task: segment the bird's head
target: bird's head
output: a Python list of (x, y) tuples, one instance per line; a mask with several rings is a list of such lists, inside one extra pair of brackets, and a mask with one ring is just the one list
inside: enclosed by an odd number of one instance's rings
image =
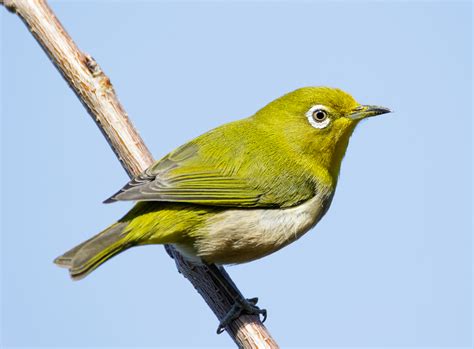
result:
[(347, 147), (349, 139), (356, 125), (363, 119), (391, 112), (388, 108), (377, 106), (360, 104), (350, 95), (339, 89), (324, 87), (305, 87), (286, 94), (270, 103), (255, 114), (255, 118), (260, 121), (272, 134), (276, 135), (279, 142), (284, 142), (298, 153), (307, 158), (311, 158), (319, 165), (325, 167), (337, 179), (341, 162)]

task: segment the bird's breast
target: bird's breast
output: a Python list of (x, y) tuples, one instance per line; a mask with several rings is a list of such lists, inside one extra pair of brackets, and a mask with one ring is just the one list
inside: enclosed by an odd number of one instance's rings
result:
[(207, 263), (228, 264), (243, 263), (257, 259), (272, 253), (296, 240), (313, 227), (322, 217), (326, 212), (331, 202), (333, 193), (326, 191), (321, 191), (312, 198), (297, 206), (283, 209), (230, 209), (217, 214), (208, 219), (202, 232), (196, 241), (194, 246), (198, 256)]

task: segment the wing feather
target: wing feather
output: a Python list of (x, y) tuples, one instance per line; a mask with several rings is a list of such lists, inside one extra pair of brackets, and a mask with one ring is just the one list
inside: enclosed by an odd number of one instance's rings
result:
[(247, 208), (256, 207), (291, 207), (299, 204), (314, 196), (318, 190), (319, 182), (315, 181), (313, 171), (304, 163), (298, 161), (299, 153), (295, 153), (293, 148), (283, 145), (278, 136), (268, 132), (264, 127), (257, 127), (250, 118), (224, 125), (208, 132), (180, 147), (152, 165), (141, 174), (134, 178), (115, 194), (105, 201), (107, 203), (124, 200), (149, 201), (158, 201)]
[(109, 203), (117, 201), (135, 200), (144, 201), (158, 201), (177, 202), (223, 206), (255, 206), (263, 193), (251, 186), (247, 180), (226, 174), (213, 163), (199, 154), (199, 147), (192, 143), (188, 143), (154, 164), (141, 174), (134, 178), (119, 191), (104, 202)]

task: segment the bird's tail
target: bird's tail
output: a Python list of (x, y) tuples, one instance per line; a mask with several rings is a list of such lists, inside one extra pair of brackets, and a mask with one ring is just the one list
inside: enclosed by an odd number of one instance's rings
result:
[(130, 242), (126, 235), (122, 233), (125, 228), (128, 224), (127, 222), (119, 222), (112, 225), (97, 235), (82, 243), (55, 259), (54, 263), (62, 267), (68, 268), (71, 276), (75, 281), (83, 278), (98, 267), (103, 263), (117, 254), (125, 250), (131, 246)]

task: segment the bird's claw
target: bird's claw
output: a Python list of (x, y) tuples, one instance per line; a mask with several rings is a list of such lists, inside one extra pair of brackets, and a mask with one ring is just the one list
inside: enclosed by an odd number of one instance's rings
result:
[(256, 305), (258, 301), (257, 296), (255, 298), (236, 300), (232, 307), (229, 311), (221, 320), (217, 330), (218, 335), (226, 330), (225, 329), (230, 323), (236, 319), (242, 314), (263, 316), (262, 323), (267, 319), (267, 309), (261, 309)]

